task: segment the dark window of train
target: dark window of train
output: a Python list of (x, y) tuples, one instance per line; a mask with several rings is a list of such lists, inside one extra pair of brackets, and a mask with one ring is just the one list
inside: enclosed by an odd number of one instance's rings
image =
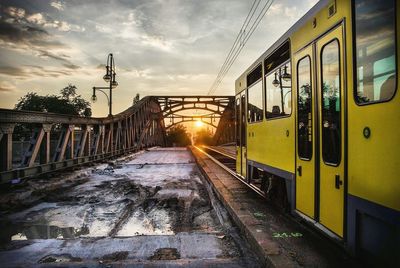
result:
[(242, 95), (241, 98), (241, 110), (240, 108), (241, 114), (241, 121), (240, 125), (241, 139), (241, 146), (246, 146), (246, 110), (245, 111), (246, 100), (245, 95)]
[(288, 60), (289, 60), (290, 56), (290, 44), (289, 40), (288, 40), (269, 56), (265, 59), (264, 64), (264, 73), (267, 74), (269, 73)]
[(353, 5), (355, 20), (355, 39), (356, 81), (355, 94), (356, 102), (360, 104), (388, 101), (394, 96), (396, 89), (396, 60), (395, 19), (395, 0), (354, 0)]
[[(290, 42), (288, 40), (269, 56), (265, 59), (264, 64), (266, 99), (266, 119), (287, 116), (291, 114), (291, 82), (290, 75), (291, 71), (290, 60)], [(288, 74), (283, 76), (283, 73)]]
[(322, 77), (321, 86), (322, 104), (321, 102), (322, 116), (321, 120), (322, 128), (322, 156), (325, 163), (330, 164), (337, 165), (340, 163), (341, 149), (341, 106), (340, 102), (341, 98), (340, 85), (340, 73), (339, 50), (339, 42), (335, 39), (323, 47), (321, 53), (321, 71)]
[(239, 147), (240, 141), (240, 97), (237, 97), (236, 101), (235, 112), (235, 122), (236, 126), (235, 131), (236, 139), (236, 143)]
[(310, 57), (308, 56), (299, 61), (297, 67), (297, 82), (298, 80), (297, 88), (298, 94), (297, 104), (298, 122), (297, 126), (298, 130), (298, 153), (299, 157), (303, 159), (310, 160), (312, 156), (312, 96), (311, 73), (311, 64)]
[(290, 61), (288, 61), (276, 69), (266, 75), (265, 81), (266, 87), (266, 118), (274, 118), (278, 117), (287, 116), (291, 114), (291, 76), (290, 78), (291, 70)]
[(247, 77), (247, 82), (248, 90), (247, 88), (248, 98), (248, 103), (247, 107), (248, 111), (248, 122), (250, 123), (255, 122), (262, 121), (263, 117), (263, 108), (262, 99), (263, 101), (262, 92), (262, 66), (260, 65), (250, 73)]

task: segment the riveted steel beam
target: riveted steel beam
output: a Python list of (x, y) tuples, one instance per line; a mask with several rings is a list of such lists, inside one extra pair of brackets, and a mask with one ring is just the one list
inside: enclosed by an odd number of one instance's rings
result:
[[(0, 182), (6, 182), (13, 178), (28, 177), (81, 164), (117, 156), (129, 152), (133, 152), (146, 147), (157, 145), (161, 146), (165, 145), (166, 129), (171, 126), (166, 126), (165, 117), (166, 115), (177, 123), (180, 119), (185, 120), (201, 120), (215, 127), (217, 122), (229, 122), (225, 118), (234, 96), (146, 96), (140, 100), (133, 106), (116, 115), (104, 118), (94, 118), (37, 112), (0, 109)], [(31, 135), (30, 145), (24, 157), (22, 166), (17, 163), (13, 163), (13, 150), (18, 150), (12, 146), (13, 135), (22, 135), (13, 133), (14, 125), (34, 125), (34, 131)], [(197, 116), (180, 115), (179, 112), (194, 109), (207, 111), (209, 115)], [(55, 150), (51, 156), (50, 148), (52, 143), (56, 143)], [(220, 135), (225, 140), (231, 137), (224, 133)], [(75, 133), (79, 140), (75, 142)]]

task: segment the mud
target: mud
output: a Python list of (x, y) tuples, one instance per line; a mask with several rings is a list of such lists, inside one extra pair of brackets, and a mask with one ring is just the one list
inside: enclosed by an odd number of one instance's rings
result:
[(159, 248), (161, 249), (157, 249), (155, 253), (148, 259), (153, 260), (173, 260), (180, 259), (180, 255), (177, 249), (175, 248)]
[(118, 252), (112, 252), (114, 253), (104, 255), (101, 259), (101, 261), (106, 262), (114, 262), (124, 260), (128, 257), (128, 251), (120, 251)]
[(63, 254), (59, 255), (49, 255), (44, 257), (37, 262), (40, 263), (57, 263), (74, 262), (80, 262), (83, 260), (80, 258), (74, 257), (69, 254)]

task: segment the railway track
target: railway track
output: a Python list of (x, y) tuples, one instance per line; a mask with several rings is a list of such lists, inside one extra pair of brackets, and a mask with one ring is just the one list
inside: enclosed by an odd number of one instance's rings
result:
[(240, 181), (259, 195), (264, 198), (267, 198), (264, 192), (254, 185), (250, 183), (244, 178), (236, 173), (236, 160), (235, 156), (227, 152), (215, 147), (207, 146), (193, 146), (197, 149), (203, 153), (211, 160), (221, 167), (226, 171), (234, 178)]

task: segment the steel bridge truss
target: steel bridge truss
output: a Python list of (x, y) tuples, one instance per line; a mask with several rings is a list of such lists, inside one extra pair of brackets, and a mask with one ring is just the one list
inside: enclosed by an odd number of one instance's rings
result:
[[(217, 129), (220, 121), (223, 120), (224, 111), (232, 109), (234, 100), (233, 96), (157, 96), (165, 120), (166, 130), (180, 123), (187, 122), (200, 121)], [(193, 111), (199, 111), (204, 113), (200, 115), (197, 114), (193, 116)], [(192, 111), (192, 113), (184, 113)]]
[[(11, 180), (40, 174), (117, 156), (137, 151), (150, 146), (165, 145), (165, 129), (160, 107), (156, 99), (152, 97), (145, 97), (134, 106), (119, 114), (112, 117), (102, 118), (87, 118), (83, 117), (37, 112), (0, 109), (0, 184)], [(22, 150), (13, 149), (14, 145), (21, 143), (21, 138), (29, 141), (21, 144)], [(19, 158), (18, 163), (14, 160)]]
[[(152, 146), (164, 146), (167, 129), (179, 123), (199, 120), (216, 128), (215, 143), (219, 144), (234, 141), (234, 96), (148, 96), (143, 98), (137, 103), (123, 112), (114, 116), (103, 118), (91, 118), (49, 113), (0, 109), (0, 183), (5, 183), (16, 179), (34, 176), (83, 164), (107, 159), (133, 152)], [(208, 114), (197, 115), (188, 114), (190, 110), (201, 110)], [(169, 118), (170, 122), (166, 127)]]

